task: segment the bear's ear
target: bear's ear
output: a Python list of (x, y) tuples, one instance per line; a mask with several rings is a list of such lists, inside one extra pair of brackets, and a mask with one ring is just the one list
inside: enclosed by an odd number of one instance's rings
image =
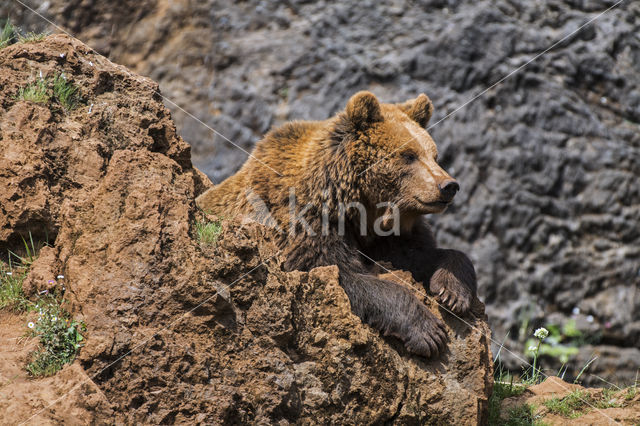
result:
[(415, 99), (410, 100), (400, 104), (395, 105), (422, 127), (425, 128), (433, 113), (433, 104), (425, 93), (421, 94)]
[(371, 92), (365, 91), (360, 91), (351, 97), (348, 102), (345, 111), (347, 119), (358, 129), (362, 130), (366, 128), (370, 125), (377, 122), (383, 121), (380, 104), (377, 98)]

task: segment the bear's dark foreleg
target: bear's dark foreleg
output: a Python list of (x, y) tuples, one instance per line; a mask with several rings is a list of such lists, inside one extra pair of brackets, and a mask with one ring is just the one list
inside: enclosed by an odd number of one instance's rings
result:
[(457, 250), (443, 249), (436, 248), (435, 241), (427, 223), (421, 222), (415, 226), (410, 235), (383, 237), (376, 240), (367, 250), (367, 254), (376, 261), (386, 261), (391, 263), (394, 268), (410, 271), (415, 280), (422, 282), (426, 289), (443, 305), (454, 312), (460, 314), (465, 313), (470, 309), (472, 300), (477, 292), (477, 283), (475, 270), (471, 261), (465, 254)]
[(343, 237), (330, 235), (314, 238), (293, 237), (286, 241), (284, 269), (289, 270), (302, 270), (307, 271), (314, 267), (337, 264), (340, 274), (340, 283), (349, 298), (353, 312), (361, 318), (363, 322), (379, 330), (385, 335), (390, 335), (400, 338), (410, 352), (427, 357), (434, 355), (442, 351), (446, 345), (447, 335), (444, 323), (428, 310), (425, 305), (402, 285), (389, 281), (380, 279), (368, 272), (357, 251), (345, 243)]
[(350, 300), (353, 312), (357, 315), (366, 323), (379, 330), (385, 335), (390, 335), (399, 338), (410, 352), (427, 357), (438, 354), (445, 348), (447, 339), (446, 329), (442, 321), (429, 311), (427, 307), (403, 286), (393, 282), (379, 279), (372, 275), (344, 272), (340, 278), (341, 284)]

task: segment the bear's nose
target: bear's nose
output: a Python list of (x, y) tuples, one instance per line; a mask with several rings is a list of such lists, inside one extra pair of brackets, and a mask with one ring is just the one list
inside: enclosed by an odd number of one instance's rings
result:
[(450, 201), (453, 199), (460, 187), (456, 180), (452, 179), (446, 179), (438, 184), (438, 188), (441, 194), (441, 197), (446, 201)]

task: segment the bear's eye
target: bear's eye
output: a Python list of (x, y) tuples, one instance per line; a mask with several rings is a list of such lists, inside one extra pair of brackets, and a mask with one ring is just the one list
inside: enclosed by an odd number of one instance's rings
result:
[(418, 157), (416, 153), (412, 151), (405, 151), (401, 153), (401, 155), (404, 161), (408, 164), (410, 164), (416, 161), (417, 161)]

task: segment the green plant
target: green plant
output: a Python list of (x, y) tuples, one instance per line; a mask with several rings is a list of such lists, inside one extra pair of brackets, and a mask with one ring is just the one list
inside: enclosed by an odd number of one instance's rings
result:
[(628, 387), (625, 391), (624, 397), (626, 401), (629, 401), (633, 399), (637, 394), (638, 393), (637, 384), (636, 385)]
[(17, 29), (13, 25), (9, 19), (7, 19), (2, 28), (2, 30), (0, 33), (0, 49), (5, 47), (15, 42), (16, 41)]
[(527, 387), (525, 383), (514, 383), (512, 376), (506, 376), (500, 371), (500, 378), (494, 381), (494, 385), (493, 392), (489, 400), (489, 414), (488, 425), (495, 425), (521, 426), (530, 425), (542, 426), (545, 424), (540, 421), (535, 413), (535, 406), (525, 403), (516, 405), (510, 408), (506, 412), (506, 417), (501, 414), (502, 402), (505, 399), (523, 394)]
[(52, 99), (56, 101), (68, 112), (76, 108), (82, 100), (78, 92), (78, 87), (66, 79), (66, 75), (62, 74), (57, 74), (52, 78), (45, 78), (41, 76), (34, 82), (29, 84), (25, 87), (20, 88), (15, 98), (18, 99), (40, 103), (45, 103)]
[(539, 383), (542, 375), (540, 368), (538, 366), (538, 360), (540, 349), (542, 343), (549, 335), (549, 331), (544, 328), (539, 328), (534, 332), (534, 336), (537, 340), (537, 343), (530, 344), (528, 348), (531, 353), (533, 357), (533, 364), (530, 370), (527, 370), (528, 374), (525, 374), (529, 377), (525, 380), (527, 380), (528, 384), (532, 384)]
[(38, 78), (35, 82), (31, 83), (26, 86), (19, 89), (16, 99), (28, 101), (38, 103), (45, 103), (49, 101), (50, 95), (48, 89), (48, 82), (43, 78)]
[(625, 400), (628, 401), (632, 400), (637, 395), (638, 391), (638, 376), (640, 372), (640, 369), (638, 369), (634, 383), (634, 384), (626, 389), (624, 397)]
[(48, 242), (41, 243), (37, 245), (34, 243), (32, 235), (30, 231), (28, 234), (29, 242), (22, 236), (21, 237), (23, 243), (24, 249), (23, 255), (20, 255), (13, 251), (8, 250), (9, 256), (9, 261), (11, 264), (11, 255), (18, 261), (20, 266), (27, 268), (29, 268), (35, 260), (37, 258), (37, 254), (42, 247), (48, 245)]
[(215, 221), (208, 221), (205, 219), (200, 219), (195, 222), (195, 229), (197, 238), (200, 243), (206, 245), (210, 245), (216, 243), (222, 230), (221, 222)]
[(24, 296), (22, 289), (22, 283), (26, 275), (26, 269), (22, 267), (13, 267), (11, 263), (7, 264), (0, 262), (0, 309), (11, 309), (17, 311), (24, 311), (28, 309), (30, 303)]
[(29, 235), (29, 243), (22, 237), (24, 247), (23, 251), (20, 255), (9, 249), (8, 254), (7, 263), (0, 261), (0, 309), (8, 308), (17, 311), (24, 311), (29, 309), (32, 303), (23, 295), (22, 284), (30, 266), (35, 260), (41, 246), (34, 243), (31, 232)]
[(511, 408), (508, 411), (506, 420), (502, 424), (508, 426), (520, 426), (537, 425), (541, 425), (541, 423), (536, 421), (536, 416), (534, 415), (534, 411), (535, 407), (529, 404), (522, 404)]
[[(519, 383), (514, 383), (513, 376), (506, 372), (504, 370), (498, 354), (494, 361), (494, 385), (492, 394), (489, 399), (489, 425), (494, 425), (503, 424), (503, 420), (501, 417), (501, 409), (502, 401), (507, 398), (521, 395), (526, 389), (526, 385)], [(498, 352), (503, 348), (501, 346)]]
[(620, 405), (615, 401), (617, 394), (618, 390), (611, 388), (602, 388), (602, 399), (595, 404), (597, 408), (603, 408), (616, 407)]
[(36, 42), (39, 41), (43, 40), (48, 34), (48, 32), (37, 33), (33, 32), (29, 32), (23, 35), (19, 34), (18, 35), (18, 41), (22, 43)]
[(563, 364), (567, 364), (571, 357), (579, 353), (579, 348), (587, 343), (587, 339), (580, 330), (577, 329), (575, 320), (569, 320), (561, 328), (552, 324), (545, 326), (549, 334), (545, 342), (541, 344), (533, 339), (526, 340), (526, 346), (530, 348), (532, 346), (538, 346), (536, 356), (547, 356), (558, 359)]
[(37, 302), (35, 307), (38, 311), (38, 318), (36, 323), (30, 322), (27, 326), (32, 330), (31, 335), (39, 337), (41, 348), (32, 353), (31, 360), (25, 369), (34, 377), (47, 376), (54, 374), (62, 368), (65, 364), (73, 362), (79, 349), (83, 346), (83, 338), (82, 333), (87, 330), (85, 324), (72, 318), (55, 296), (47, 295)]
[(79, 95), (77, 86), (67, 80), (64, 74), (57, 74), (53, 80), (53, 97), (63, 106), (65, 110), (70, 111), (76, 108), (81, 99)]
[(586, 370), (597, 358), (598, 357), (593, 357), (592, 359), (585, 364), (579, 373), (576, 377), (574, 381), (574, 383), (578, 383), (579, 380), (582, 375)]
[(603, 389), (602, 398), (597, 399), (591, 394), (585, 390), (576, 390), (561, 398), (553, 398), (546, 400), (543, 404), (552, 414), (556, 414), (570, 418), (576, 418), (581, 416), (587, 412), (592, 408), (604, 409), (619, 406), (613, 398), (614, 391), (610, 389)]
[[(37, 321), (28, 323), (28, 327), (32, 336), (39, 337), (40, 347), (31, 354), (30, 361), (26, 368), (33, 377), (52, 375), (63, 367), (67, 363), (72, 363), (83, 343), (82, 333), (86, 330), (85, 323), (73, 319), (69, 313), (63, 308), (64, 300), (62, 296), (65, 290), (64, 285), (57, 286), (56, 280), (50, 280), (49, 285), (54, 287), (52, 291), (43, 291), (43, 296), (38, 298), (36, 302), (28, 300), (23, 293), (22, 284), (31, 266), (36, 259), (40, 250), (46, 243), (35, 244), (32, 236), (29, 232), (29, 242), (23, 238), (24, 249), (18, 250), (20, 254), (10, 250), (7, 263), (0, 261), (0, 308), (7, 308), (19, 311), (38, 311)], [(59, 280), (65, 278), (60, 274)]]
[(570, 418), (576, 418), (583, 414), (582, 410), (586, 405), (587, 398), (590, 399), (590, 395), (580, 390), (576, 390), (562, 398), (557, 397), (546, 400), (543, 404), (551, 413), (561, 415)]

